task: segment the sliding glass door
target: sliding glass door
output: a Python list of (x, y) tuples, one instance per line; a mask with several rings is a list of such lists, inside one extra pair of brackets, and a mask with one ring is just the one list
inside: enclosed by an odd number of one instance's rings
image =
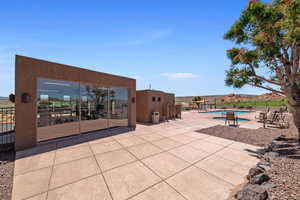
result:
[(43, 78), (38, 78), (37, 83), (37, 136), (39, 141), (87, 132), (111, 127), (128, 126), (128, 88), (111, 88), (94, 85), (68, 81), (55, 80)]
[(110, 88), (109, 92), (110, 96), (110, 104), (109, 106), (110, 110), (109, 127), (124, 126), (128, 126), (128, 89), (126, 88)]
[(80, 128), (81, 132), (85, 132), (102, 129), (108, 128), (108, 89), (103, 87), (99, 87), (90, 85), (81, 84), (80, 88), (81, 102), (81, 115)]
[(37, 82), (37, 111), (38, 109), (37, 118), (37, 133), (38, 141), (45, 140), (53, 138), (66, 136), (72, 134), (80, 134), (79, 125), (79, 118), (80, 120), (79, 111), (80, 104), (79, 87), (79, 83), (66, 81), (54, 80), (39, 78)]

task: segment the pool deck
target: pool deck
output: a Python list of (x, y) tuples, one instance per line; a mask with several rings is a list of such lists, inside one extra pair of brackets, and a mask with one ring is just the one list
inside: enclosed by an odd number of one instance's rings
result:
[[(117, 200), (214, 200), (227, 199), (234, 188), (244, 182), (248, 170), (258, 162), (254, 152), (258, 150), (258, 147), (242, 143), (203, 134), (194, 131), (224, 123), (223, 121), (211, 119), (216, 114), (203, 114), (193, 111), (182, 113), (182, 119), (167, 122), (155, 125), (138, 125), (135, 131), (121, 133), (123, 129), (116, 129), (120, 134), (98, 139), (99, 132), (95, 132), (82, 136), (77, 136), (41, 144), (34, 148), (17, 152), (15, 166), (13, 192), (13, 199), (18, 200), (22, 199), (33, 200), (59, 199), (63, 200), (86, 199)], [(257, 128), (261, 126), (253, 120), (249, 122), (241, 122), (240, 126), (246, 128)], [(254, 119), (255, 113), (242, 114), (244, 118)]]

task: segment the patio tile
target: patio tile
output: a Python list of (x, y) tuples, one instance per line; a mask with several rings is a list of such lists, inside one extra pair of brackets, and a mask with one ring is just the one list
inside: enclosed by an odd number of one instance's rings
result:
[(13, 186), (12, 199), (15, 200), (24, 199), (47, 191), (48, 186), (51, 173), (51, 168), (49, 167), (47, 168), (46, 168), (31, 172), (17, 176), (14, 176)]
[(211, 136), (209, 136), (209, 135), (201, 133), (195, 132), (188, 132), (183, 135), (185, 135), (191, 137), (193, 137), (199, 139), (203, 139)]
[(42, 193), (44, 194), (40, 194), (27, 199), (25, 200), (46, 200), (47, 194), (48, 193)]
[(244, 143), (239, 142), (235, 142), (228, 147), (231, 148), (232, 148), (237, 150), (249, 152), (250, 151), (255, 151), (253, 152), (257, 151), (263, 147), (261, 147), (252, 145)]
[(198, 141), (193, 142), (189, 144), (188, 145), (197, 149), (211, 153), (214, 153), (218, 151), (223, 148), (224, 148), (224, 146), (216, 144), (206, 141), (202, 140), (198, 140)]
[(227, 199), (233, 186), (230, 184), (217, 178), (214, 176), (207, 173), (202, 170), (193, 166), (166, 180), (166, 181), (180, 193), (190, 200), (214, 200)]
[(54, 166), (50, 183), (50, 189), (53, 189), (60, 186), (71, 183), (95, 174), (100, 173), (100, 170), (98, 166), (94, 157), (90, 157), (82, 159)]
[(164, 150), (168, 150), (175, 147), (182, 145), (182, 144), (178, 142), (168, 138), (167, 138), (165, 139), (164, 139), (152, 142), (152, 144), (153, 144), (159, 147)]
[(122, 139), (127, 138), (135, 135), (134, 134), (133, 132), (127, 132), (125, 133), (119, 134), (112, 136), (114, 139)]
[(123, 200), (128, 198), (142, 191), (160, 181), (161, 179), (157, 176), (150, 170), (144, 166), (141, 162), (138, 161), (109, 171), (103, 173), (104, 176), (110, 191), (112, 195), (114, 200)]
[(130, 199), (131, 200), (171, 200), (183, 200), (185, 199), (172, 188), (167, 184), (163, 182), (158, 184)]
[(150, 143), (144, 143), (142, 144), (133, 146), (128, 148), (128, 150), (138, 158), (141, 159), (158, 153), (163, 151), (159, 148), (155, 146)]
[(107, 152), (112, 151), (119, 149), (123, 148), (122, 147), (118, 142), (114, 141), (110, 142), (100, 143), (90, 145), (94, 154), (98, 154)]
[(125, 150), (124, 149), (120, 149), (118, 150), (102, 154), (96, 155), (97, 162), (98, 162), (102, 171), (105, 171), (122, 165), (128, 163), (135, 161), (136, 159), (135, 157)]
[(180, 147), (170, 150), (169, 152), (177, 156), (190, 163), (194, 163), (210, 155), (210, 153), (200, 150), (193, 148), (189, 146), (185, 145), (185, 146)]
[(119, 143), (125, 147), (127, 147), (140, 144), (143, 143), (147, 142), (146, 141), (136, 136), (131, 136), (133, 137), (128, 137), (120, 139), (117, 139)]
[(241, 184), (244, 182), (244, 178), (247, 174), (249, 167), (243, 166), (223, 158), (214, 155), (201, 161), (196, 164), (196, 166), (226, 181), (235, 185)]
[(226, 148), (221, 151), (217, 152), (216, 155), (226, 159), (240, 164), (243, 165), (250, 167), (254, 166), (259, 160), (258, 158), (254, 157), (256, 155), (254, 154), (243, 151), (235, 150), (237, 149)]
[(83, 158), (88, 157), (93, 155), (91, 151), (89, 146), (87, 145), (83, 146), (80, 146), (76, 148), (73, 148), (65, 150), (60, 150), (56, 152), (55, 160), (55, 164), (59, 164), (65, 162), (66, 162)]
[(17, 159), (15, 162), (15, 169), (14, 173), (15, 175), (19, 175), (31, 171), (47, 167), (51, 166), (54, 162), (55, 152), (53, 151), (51, 152), (49, 152), (35, 155)]
[(172, 175), (188, 166), (190, 164), (185, 161), (176, 157), (173, 155), (167, 152), (166, 152), (153, 156), (149, 157), (141, 161), (144, 163), (150, 168), (154, 171), (161, 177), (164, 179)]
[(64, 140), (57, 142), (57, 148), (60, 150), (66, 150), (79, 147), (83, 146), (87, 146), (89, 144), (86, 142), (80, 142), (80, 139), (78, 138), (74, 139)]
[(93, 140), (89, 142), (90, 145), (100, 143), (102, 143), (111, 142), (115, 140), (110, 136), (108, 137), (106, 137)]
[(225, 146), (229, 145), (235, 142), (232, 140), (230, 140), (218, 137), (212, 136), (211, 137), (205, 138), (203, 139), (206, 141), (217, 144)]
[(185, 144), (189, 143), (193, 141), (198, 140), (196, 138), (187, 136), (185, 135), (177, 135), (170, 137), (170, 138), (180, 143)]
[(47, 200), (54, 200), (58, 199), (63, 200), (74, 200), (89, 199), (93, 199), (95, 200), (99, 199), (104, 200), (111, 200), (108, 189), (107, 188), (103, 179), (102, 175), (95, 175), (97, 176), (90, 177), (74, 183), (64, 186), (54, 190), (49, 191)]
[(146, 141), (152, 141), (159, 140), (164, 138), (166, 138), (161, 135), (157, 134), (148, 134), (146, 135), (139, 135), (137, 136), (145, 140)]

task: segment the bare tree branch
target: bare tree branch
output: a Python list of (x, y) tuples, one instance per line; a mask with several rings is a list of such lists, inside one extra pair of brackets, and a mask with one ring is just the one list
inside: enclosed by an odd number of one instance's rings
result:
[(285, 96), (284, 92), (277, 90), (276, 90), (272, 88), (260, 85), (248, 83), (248, 84), (252, 86), (257, 87), (271, 91), (282, 95)]

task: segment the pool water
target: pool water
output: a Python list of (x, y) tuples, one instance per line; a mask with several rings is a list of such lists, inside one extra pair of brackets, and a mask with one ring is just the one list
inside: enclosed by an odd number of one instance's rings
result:
[(226, 114), (226, 112), (234, 112), (236, 114), (243, 114), (250, 113), (250, 111), (246, 111), (232, 110), (219, 110), (215, 111), (211, 111), (207, 112), (204, 113), (213, 114)]
[[(220, 120), (226, 120), (226, 117), (213, 117), (213, 119)], [(237, 118), (238, 121), (245, 121), (243, 122), (247, 121), (251, 121), (249, 119), (243, 118)]]

